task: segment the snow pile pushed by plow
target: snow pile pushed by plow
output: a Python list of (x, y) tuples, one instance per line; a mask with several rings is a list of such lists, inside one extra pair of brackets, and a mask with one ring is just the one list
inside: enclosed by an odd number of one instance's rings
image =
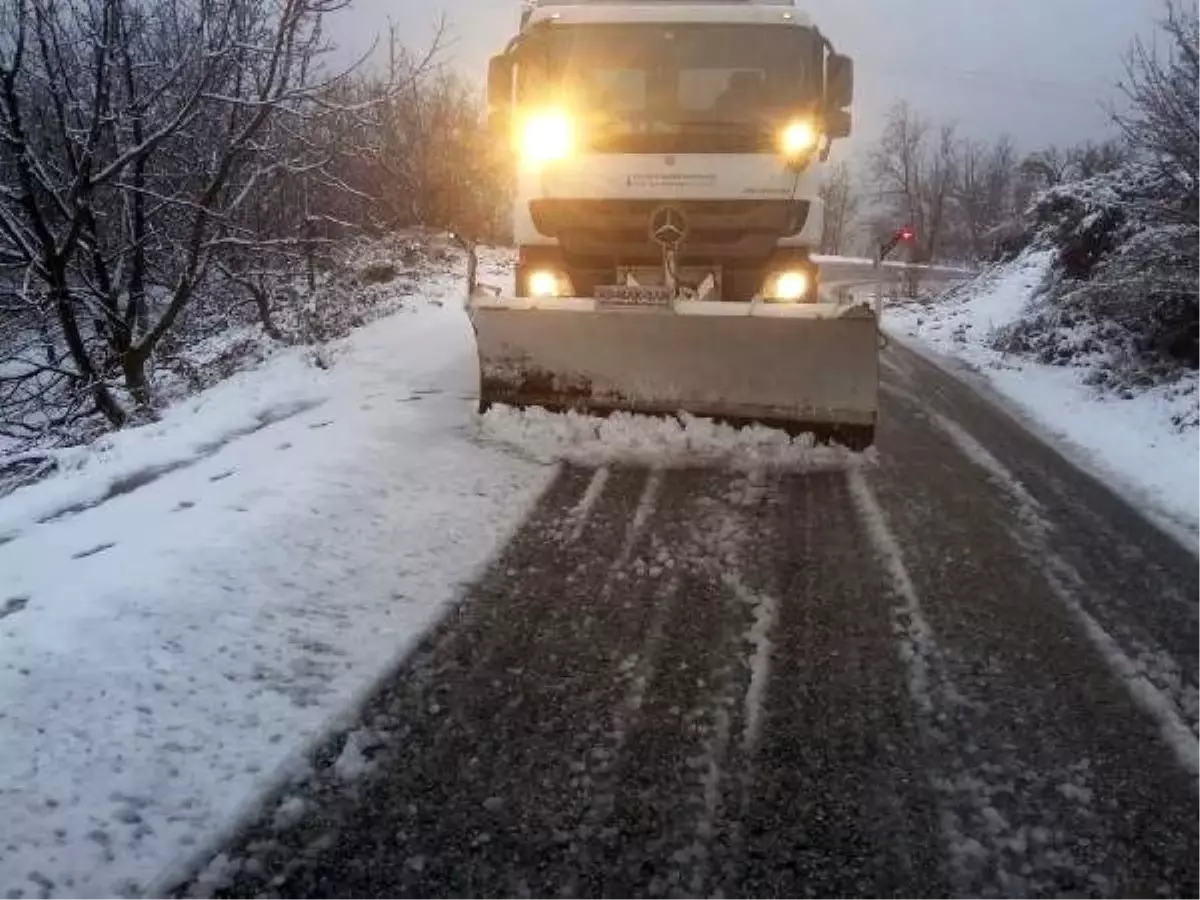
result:
[(863, 452), (854, 452), (840, 446), (817, 444), (809, 434), (792, 438), (783, 432), (758, 426), (740, 428), (684, 414), (677, 418), (615, 413), (605, 418), (574, 413), (552, 414), (536, 407), (520, 410), (497, 405), (482, 416), (479, 434), (481, 441), (505, 447), (523, 456), (545, 464), (560, 460), (583, 465), (625, 464), (672, 468), (706, 465), (742, 470), (765, 468), (800, 470), (839, 468), (873, 462), (878, 458), (873, 448)]

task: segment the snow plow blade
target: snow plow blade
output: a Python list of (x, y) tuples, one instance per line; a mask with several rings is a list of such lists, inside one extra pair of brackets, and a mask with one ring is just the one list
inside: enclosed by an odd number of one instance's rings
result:
[(757, 424), (862, 450), (873, 444), (877, 412), (879, 339), (876, 316), (870, 307), (830, 303), (796, 304), (742, 303), (686, 300), (663, 306), (611, 306), (591, 298), (530, 299), (473, 294), (468, 305), (479, 353), (481, 413), (495, 404), (604, 415), (617, 411), (668, 416), (686, 413), (738, 426)]

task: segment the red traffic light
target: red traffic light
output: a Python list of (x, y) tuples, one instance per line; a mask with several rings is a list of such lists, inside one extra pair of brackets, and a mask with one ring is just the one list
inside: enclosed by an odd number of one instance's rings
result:
[(915, 237), (915, 229), (911, 226), (906, 225), (895, 231), (890, 239), (881, 245), (878, 252), (878, 257), (880, 261), (887, 257), (895, 248), (899, 242), (911, 242)]

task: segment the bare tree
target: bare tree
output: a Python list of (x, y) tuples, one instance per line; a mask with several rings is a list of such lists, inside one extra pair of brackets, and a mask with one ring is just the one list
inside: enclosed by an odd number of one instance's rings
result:
[(1162, 58), (1137, 39), (1126, 59), (1126, 81), (1121, 85), (1131, 105), (1130, 112), (1113, 116), (1131, 147), (1152, 160), (1178, 200), (1178, 210), (1183, 219), (1191, 224), (1197, 223), (1198, 197), (1198, 179), (1200, 171), (1200, 77), (1200, 23), (1195, 3), (1185, 4), (1175, 0), (1166, 0), (1166, 19), (1160, 23), (1171, 43), (1166, 59)]
[(1036, 189), (1045, 189), (1112, 171), (1125, 162), (1128, 157), (1127, 147), (1118, 140), (1111, 139), (1098, 142), (1090, 140), (1064, 148), (1051, 145), (1028, 155), (1021, 163), (1021, 172)]
[(1136, 322), (1152, 352), (1195, 368), (1200, 364), (1200, 290), (1200, 58), (1200, 15), (1194, 5), (1167, 0), (1165, 17), (1160, 24), (1170, 42), (1165, 58), (1149, 50), (1137, 39), (1126, 61), (1127, 79), (1123, 87), (1130, 101), (1130, 111), (1115, 117), (1137, 159), (1148, 163), (1154, 176), (1125, 204), (1124, 217), (1136, 223), (1136, 232), (1105, 274), (1115, 306)]
[(955, 149), (955, 126), (944, 125), (940, 128), (938, 146), (930, 152), (927, 176), (923, 179), (924, 185), (921, 201), (925, 209), (926, 233), (923, 240), (919, 236), (920, 258), (925, 261), (936, 259), (946, 237), (947, 227), (951, 220), (950, 206), (957, 177), (957, 163)]
[(1128, 146), (1118, 138), (1096, 142), (1089, 140), (1069, 148), (1067, 154), (1071, 177), (1078, 179), (1087, 179), (1116, 170), (1129, 159)]
[(956, 148), (955, 184), (953, 190), (955, 205), (955, 225), (959, 235), (954, 248), (969, 259), (984, 259), (991, 255), (997, 230), (1016, 217), (1017, 185), (1016, 149), (1009, 137), (1001, 137), (990, 147), (981, 142), (967, 138), (960, 140)]
[(819, 190), (819, 195), (824, 205), (824, 219), (821, 246), (822, 253), (835, 254), (843, 253), (856, 222), (859, 206), (859, 197), (854, 188), (851, 171), (847, 163), (840, 162), (829, 170)]
[(914, 226), (917, 235), (913, 258), (924, 261), (937, 259), (950, 217), (950, 203), (956, 179), (955, 128), (951, 125), (943, 125), (932, 139), (932, 124), (903, 101), (891, 108), (882, 138), (870, 156), (870, 167), (879, 199), (892, 219), (900, 219)]
[(925, 221), (921, 198), (924, 188), (924, 159), (927, 147), (928, 121), (902, 100), (890, 109), (884, 133), (870, 157), (870, 168), (879, 198), (888, 209), (889, 213), (910, 223), (922, 234), (925, 229)]
[[(116, 383), (140, 411), (150, 408), (149, 362), (168, 334), (199, 299), (223, 302), (205, 288), (223, 279), (248, 287), (270, 256), (282, 263), (314, 238), (307, 196), (315, 184), (349, 190), (335, 172), (336, 149), (318, 139), (321, 123), (337, 112), (355, 112), (332, 99), (351, 71), (323, 72), (322, 19), (347, 0), (4, 0), (0, 2), (0, 261), (4, 302), (28, 328), (34, 325), (51, 349), (40, 357), (23, 346), (6, 384), (24, 383), (90, 397), (95, 409), (117, 426), (130, 416)], [(363, 108), (386, 99), (390, 87), (381, 87)]]
[(1043, 189), (1060, 185), (1067, 180), (1071, 165), (1067, 153), (1057, 146), (1051, 145), (1027, 155), (1021, 165), (1022, 171), (1038, 189)]
[(373, 193), (378, 199), (377, 210), (382, 222), (392, 227), (416, 224), (441, 227), (480, 238), (494, 238), (502, 227), (499, 214), (508, 189), (507, 146), (488, 132), (480, 99), (455, 75), (442, 72), (424, 84), (396, 94), (380, 107), (375, 130)]

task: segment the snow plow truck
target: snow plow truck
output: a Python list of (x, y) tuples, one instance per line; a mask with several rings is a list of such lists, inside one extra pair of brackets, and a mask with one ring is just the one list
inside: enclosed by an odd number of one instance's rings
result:
[(517, 250), (514, 291), (500, 291), (477, 282), (471, 257), (467, 309), (475, 332), (480, 374), (480, 412), (496, 404), (603, 415), (616, 411), (669, 416), (687, 413), (737, 425), (756, 423), (860, 449), (873, 444), (877, 411), (879, 334), (877, 308), (826, 296), (812, 257), (822, 238), (823, 206), (817, 190), (833, 141), (850, 135), (854, 66), (790, 0), (536, 0), (523, 5), (518, 32), (488, 66), (489, 123), (510, 142), (516, 171), (512, 228)]

